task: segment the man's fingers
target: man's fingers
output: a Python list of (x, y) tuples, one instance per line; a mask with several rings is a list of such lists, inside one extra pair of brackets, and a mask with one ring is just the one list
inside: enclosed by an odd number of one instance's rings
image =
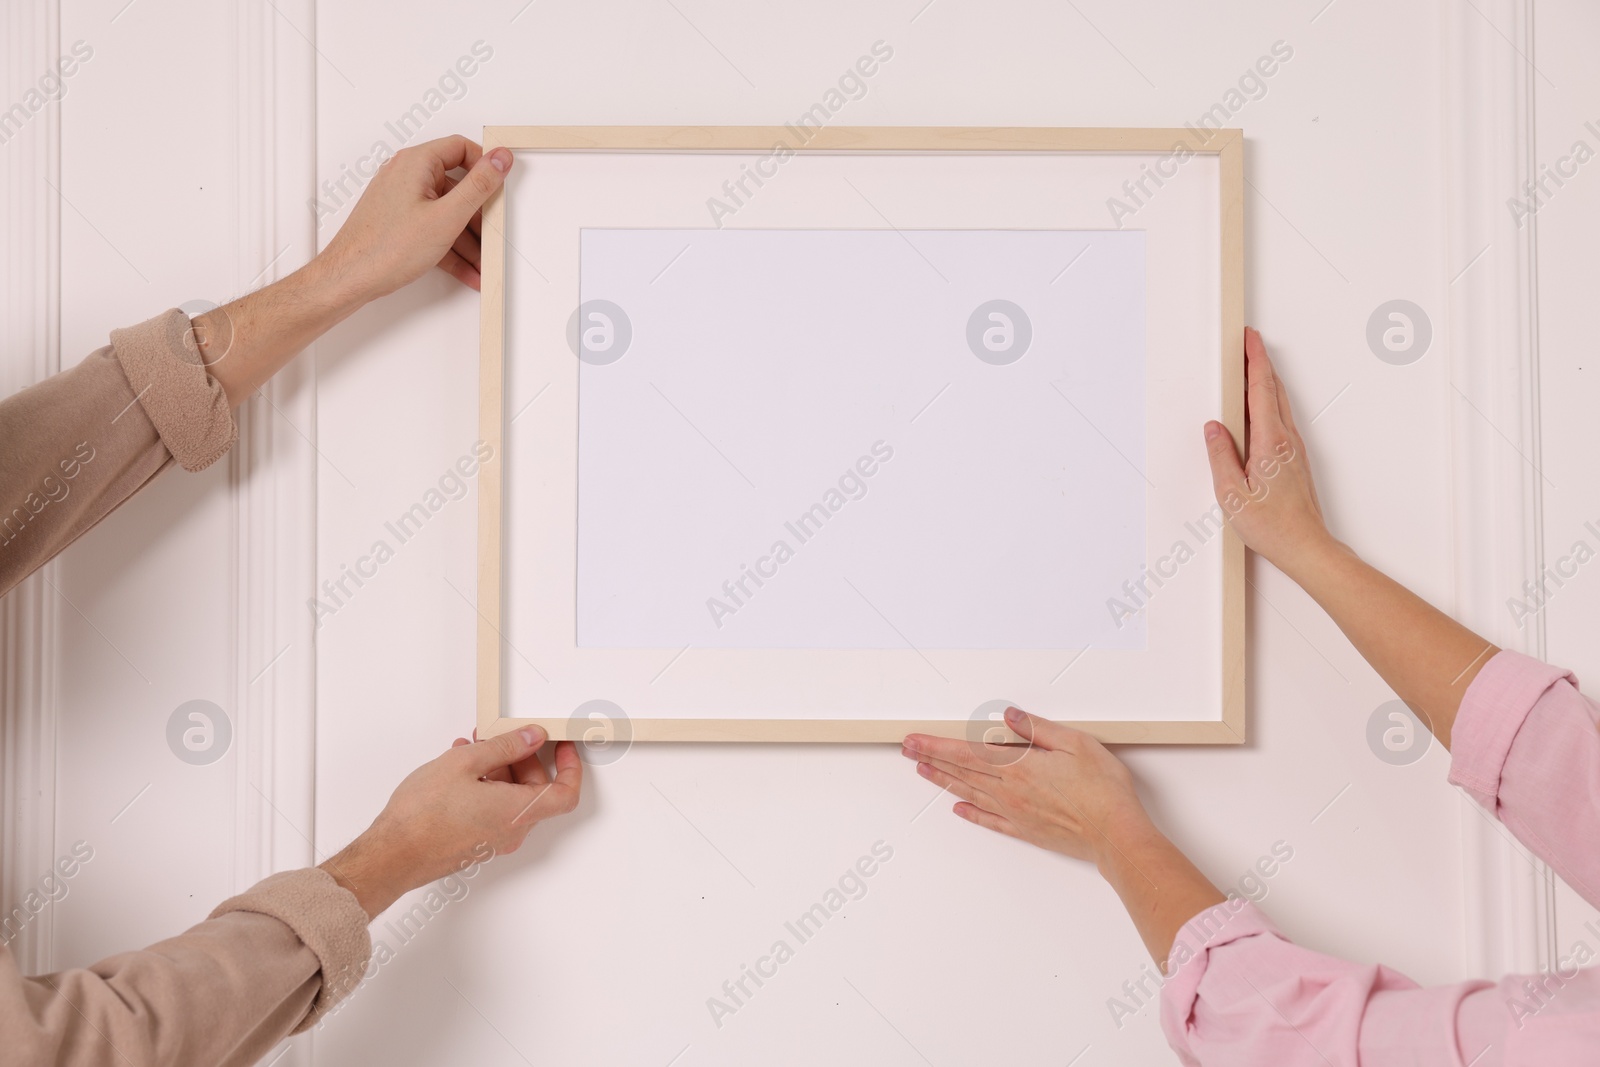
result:
[(542, 727), (534, 725), (508, 732), (487, 740), (453, 749), (451, 754), (456, 756), (475, 777), (483, 777), (498, 769), (506, 768), (536, 753), (548, 738)]
[(554, 756), (556, 772), (555, 785), (571, 790), (575, 800), (580, 795), (584, 771), (582, 761), (576, 743), (572, 741), (562, 741), (557, 744)]
[(457, 237), (452, 247), (453, 251), (475, 270), (481, 270), (481, 244), (477, 235), (469, 230), (464, 230)]
[(520, 784), (543, 786), (549, 783), (550, 778), (543, 759), (540, 753), (536, 752), (532, 755), (510, 766), (508, 779)]
[(556, 746), (554, 756), (556, 774), (553, 780), (544, 785), (529, 785), (520, 787), (523, 803), (512, 819), (512, 826), (529, 826), (550, 817), (569, 813), (575, 809), (581, 796), (583, 769), (574, 741), (561, 741)]
[(472, 218), (502, 185), (512, 164), (513, 156), (509, 149), (497, 148), (476, 161), (470, 168), (466, 176), (440, 198), (439, 203), (447, 208), (455, 220), (452, 224), (459, 230), (466, 230)]
[(475, 290), (481, 290), (481, 276), (478, 270), (468, 263), (453, 249), (448, 251), (438, 264), (440, 268), (465, 285)]
[[(493, 781), (508, 782), (513, 781), (511, 771), (506, 768), (498, 768), (483, 776), (484, 780)], [(477, 733), (474, 729), (471, 742), (465, 738), (456, 738), (452, 744), (452, 749), (472, 744), (477, 741)]]
[[(481, 238), (483, 227), (482, 212), (480, 208), (468, 222), (467, 230)], [(443, 187), (440, 191), (441, 195), (452, 189), (458, 184), (456, 179), (445, 175), (443, 179)]]
[(451, 135), (415, 146), (417, 151), (425, 154), (438, 164), (443, 172), (458, 168), (469, 169), (478, 163), (482, 155), (481, 145), (462, 135)]

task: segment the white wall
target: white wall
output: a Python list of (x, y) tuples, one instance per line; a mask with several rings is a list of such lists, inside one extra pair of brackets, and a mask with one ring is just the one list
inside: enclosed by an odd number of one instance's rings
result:
[[(1263, 330), (1290, 384), (1335, 532), (1447, 609), (1456, 593), (1451, 546), (1464, 502), (1453, 497), (1447, 301), (1468, 260), (1447, 233), (1445, 9), (1359, 0), (1211, 5), (818, 3), (763, 10), (709, 0), (425, 6), (420, 4), (222, 5), (142, 0), (121, 14), (68, 2), (60, 38), (97, 47), (62, 108), (62, 359), (68, 365), (122, 325), (194, 296), (220, 300), (268, 264), (239, 221), (262, 215), (245, 148), (262, 137), (239, 122), (254, 98), (235, 61), (262, 30), (316, 71), (267, 97), (313, 100), (316, 123), (267, 120), (314, 149), (319, 182), (352, 167), (476, 40), (495, 54), (432, 119), (425, 137), (507, 123), (774, 123), (802, 113), (876, 39), (896, 52), (842, 124), (1177, 125), (1200, 116), (1278, 39), (1295, 54), (1234, 120), (1247, 131), (1248, 319)], [(592, 769), (583, 806), (476, 879), (287, 1063), (877, 1063), (1170, 1064), (1151, 1010), (1116, 1027), (1106, 1005), (1147, 963), (1130, 923), (1091, 871), (959, 822), (891, 747), (638, 746), (617, 764)], [(97, 855), (55, 913), (54, 965), (77, 965), (182, 927), (240, 884), (263, 834), (280, 835), (275, 857), (335, 850), (364, 826), (402, 775), (472, 727), (475, 503), (446, 508), (316, 634), (315, 747), (250, 741), (208, 768), (183, 765), (165, 747), (165, 719), (183, 699), (214, 699), (246, 729), (262, 715), (250, 678), (267, 657), (245, 646), (241, 500), (259, 474), (221, 466), (197, 478), (173, 473), (68, 552), (61, 568), (60, 678), (53, 834), (60, 849), (88, 839)], [(1428, 984), (1463, 978), (1479, 931), (1465, 923), (1460, 812), (1437, 748), (1407, 768), (1385, 765), (1366, 746), (1367, 717), (1391, 695), (1308, 598), (1268, 565), (1250, 562), (1251, 744), (1237, 749), (1126, 751), (1160, 822), (1219, 884), (1230, 884), (1280, 839), (1295, 849), (1264, 904), (1289, 935), (1320, 950), (1392, 965)], [(315, 439), (317, 571), (335, 578), (476, 439), (477, 301), (440, 274), (356, 315), (316, 348), (315, 396), (290, 394)], [(1548, 354), (1582, 351), (1587, 247), (1575, 231), (1595, 196), (1576, 189), (1540, 216), (1546, 427), (1546, 472), (1571, 495), (1545, 494), (1547, 546), (1600, 510), (1580, 495), (1585, 374)], [(719, 1030), (704, 1003), (879, 839), (895, 853), (857, 901)], [(1595, 29), (1579, 3), (1551, 3), (1537, 45), (1565, 112), (1540, 112), (1540, 142), (1599, 112), (1582, 57)], [(1432, 350), (1409, 367), (1380, 363), (1364, 341), (1372, 309), (1396, 297), (1417, 302), (1436, 326)], [(1577, 591), (1549, 608), (1550, 654), (1580, 667), (1595, 598)], [(315, 825), (257, 772), (308, 775), (315, 757)], [(268, 222), (311, 234), (305, 187), (272, 192)], [(1542, 237), (1554, 212), (1571, 211), (1570, 245)], [(289, 814), (253, 823), (258, 784)], [(281, 670), (311, 672), (310, 647), (293, 643)], [(315, 233), (325, 244), (345, 210)]]
[[(1600, 38), (1600, 10), (1576, 0), (1540, 4), (1535, 62), (1557, 88), (1544, 91), (1538, 100), (1537, 161), (1575, 175), (1558, 186), (1551, 182), (1534, 219), (1538, 235), (1540, 361), (1543, 438), (1539, 462), (1549, 482), (1544, 483), (1543, 538), (1547, 565), (1562, 564), (1539, 611), (1524, 620), (1529, 627), (1543, 621), (1548, 659), (1574, 671), (1592, 694), (1600, 673), (1600, 576), (1590, 564), (1577, 565), (1576, 543), (1600, 551), (1600, 537), (1588, 527), (1600, 528), (1600, 480), (1595, 477), (1594, 411), (1600, 402), (1600, 378), (1591, 313), (1600, 267), (1595, 241), (1600, 232), (1600, 170), (1592, 160), (1577, 168), (1574, 147), (1581, 140), (1592, 152), (1600, 151), (1600, 113), (1600, 73), (1585, 58), (1586, 44)], [(1581, 942), (1593, 950), (1600, 942), (1589, 922), (1600, 928), (1600, 913), (1558, 882), (1556, 949), (1564, 958)]]
[[(55, 915), (54, 958), (57, 966), (76, 966), (162, 937), (202, 919), (217, 901), (235, 891), (230, 860), (236, 763), (229, 757), (205, 767), (182, 764), (166, 746), (166, 720), (179, 704), (196, 698), (231, 706), (234, 508), (229, 459), (196, 476), (165, 476), (73, 546), (62, 560), (55, 822), (58, 855), (81, 840), (95, 851)], [(61, 12), (62, 52), (81, 39), (94, 53), (71, 78), (62, 105), (61, 182), (61, 364), (68, 367), (107, 341), (110, 329), (136, 323), (188, 299), (211, 297), (232, 273), (235, 199), (227, 131), (230, 97), (194, 93), (194, 83), (226, 84), (230, 11), (216, 7), (130, 9), (121, 16), (84, 4), (67, 4)], [(195, 133), (219, 130), (219, 142)]]
[[(1278, 353), (1306, 421), (1339, 398), (1306, 432), (1337, 531), (1436, 600), (1450, 596), (1446, 345), (1408, 368), (1381, 364), (1364, 345), (1365, 319), (1380, 302), (1403, 296), (1442, 317), (1450, 270), (1443, 235), (1441, 24), (1433, 7), (1339, 3), (1312, 24), (1315, 7), (1165, 5), (1158, 16), (1101, 4), (1041, 4), (919, 5), (804, 5), (752, 18), (738, 6), (644, 2), (583, 8), (510, 4), (439, 22), (359, 5), (321, 9), (320, 172), (333, 177), (479, 39), (496, 51), (426, 134), (504, 123), (769, 123), (798, 115), (874, 40), (890, 41), (896, 54), (841, 121), (862, 124), (1175, 125), (1200, 115), (1280, 38), (1295, 54), (1238, 118), (1248, 131), (1250, 314)], [(1093, 872), (964, 825), (932, 793), (893, 748), (637, 747), (617, 764), (595, 769), (579, 813), (536, 832), (528, 852), (496, 865), (379, 973), (317, 1043), (341, 1062), (363, 1053), (404, 1062), (466, 1061), (643, 1062), (695, 1064), (766, 1062), (1053, 1062), (1170, 1063), (1151, 1012), (1117, 1030), (1105, 1003), (1146, 961), (1134, 932)], [(1441, 751), (1406, 769), (1383, 765), (1366, 747), (1367, 715), (1390, 695), (1313, 605), (1270, 566), (1251, 564), (1252, 744), (1240, 750), (1146, 750), (1127, 754), (1163, 823), (1218, 882), (1233, 882), (1279, 839), (1296, 855), (1271, 885), (1268, 910), (1305, 943), (1442, 982), (1461, 976), (1457, 817)], [(319, 632), (319, 841), (355, 834), (399, 774), (472, 726), (473, 609), (474, 509), (463, 501), (441, 514)], [(476, 300), (438, 277), (363, 313), (319, 347), (319, 445), (354, 483), (320, 481), (321, 571), (352, 561), (476, 438)], [(877, 839), (896, 851), (867, 894), (718, 1030), (704, 1004)], [(1399, 449), (1408, 458), (1405, 478), (1376, 477)]]

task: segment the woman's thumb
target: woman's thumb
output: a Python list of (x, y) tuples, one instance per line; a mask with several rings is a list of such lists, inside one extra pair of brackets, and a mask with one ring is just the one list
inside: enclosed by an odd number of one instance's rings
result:
[(1205, 424), (1204, 433), (1215, 492), (1219, 501), (1226, 490), (1236, 489), (1244, 482), (1245, 472), (1231, 433), (1220, 422), (1210, 421)]

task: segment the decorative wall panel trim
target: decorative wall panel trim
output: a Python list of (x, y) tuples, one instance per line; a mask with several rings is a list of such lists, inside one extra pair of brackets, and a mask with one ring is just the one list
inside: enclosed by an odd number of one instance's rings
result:
[[(1445, 111), (1449, 299), (1445, 325), (1449, 355), (1454, 468), (1456, 605), (1459, 618), (1499, 646), (1542, 657), (1545, 648), (1542, 615), (1521, 629), (1511, 624), (1505, 603), (1542, 572), (1540, 440), (1533, 220), (1517, 221), (1507, 199), (1526, 197), (1525, 185), (1535, 177), (1533, 106), (1539, 76), (1534, 66), (1533, 0), (1493, 0), (1479, 5), (1444, 4), (1446, 82)], [(1548, 869), (1463, 795), (1464, 916), (1468, 965), (1481, 975), (1536, 971), (1554, 962), (1553, 884)]]
[[(231, 457), (236, 537), (236, 628), (235, 701), (237, 753), (236, 887), (241, 889), (271, 872), (316, 863), (312, 841), (315, 749), (315, 655), (313, 618), (306, 605), (314, 595), (316, 519), (315, 373), (309, 352), (271, 380), (240, 409), (240, 439)], [(238, 0), (235, 10), (237, 132), (236, 136), (237, 260), (233, 292), (244, 293), (292, 272), (315, 254), (315, 221), (304, 205), (313, 197), (315, 144), (314, 3)]]
[[(60, 609), (55, 565), (51, 563), (0, 600), (0, 909), (8, 915), (20, 905), (54, 864), (58, 620)], [(0, 395), (8, 395), (60, 370), (60, 103), (47, 102), (18, 126), (14, 110), (0, 129), (0, 170), (6, 195), (0, 199), (0, 228), (4, 234), (0, 281), (4, 310), (0, 317)], [(0, 89), (7, 104), (24, 99), (24, 93), (54, 68), (60, 54), (60, 9), (57, 0), (4, 5), (0, 49), (5, 64)], [(24, 923), (8, 928), (5, 935), (23, 973), (38, 973), (52, 969), (53, 908), (47, 907)]]

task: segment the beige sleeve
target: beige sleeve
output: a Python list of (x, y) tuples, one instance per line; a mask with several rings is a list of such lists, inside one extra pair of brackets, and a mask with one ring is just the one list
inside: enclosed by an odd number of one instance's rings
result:
[(0, 401), (0, 596), (4, 594), (106, 516), (174, 460), (187, 470), (199, 471), (226, 453), (238, 435), (225, 393), (206, 370), (191, 339), (188, 316), (174, 308), (138, 326), (112, 331), (110, 345), (97, 350), (76, 366)]
[(371, 955), (366, 915), (349, 892), (322, 870), (313, 868), (274, 875), (218, 907), (207, 920), (180, 935), (138, 951), (117, 955), (85, 969), (22, 978), (9, 951), (0, 946), (0, 1064), (55, 1064), (65, 1067), (108, 1065), (199, 1067), (254, 1064), (286, 1035), (309, 1027), (358, 984)]
[[(277, 874), (218, 907), (209, 919), (175, 938), (77, 970), (31, 978), (22, 976), (11, 953), (0, 944), (0, 1064), (240, 1065), (253, 1063), (290, 1032), (310, 1026), (359, 983), (370, 954), (366, 915), (353, 896), (320, 869)], [(84, 533), (174, 461), (187, 470), (201, 470), (226, 453), (238, 435), (225, 394), (200, 363), (184, 313), (174, 309), (132, 328), (112, 331), (111, 342), (71, 369), (0, 401), (0, 596)]]

